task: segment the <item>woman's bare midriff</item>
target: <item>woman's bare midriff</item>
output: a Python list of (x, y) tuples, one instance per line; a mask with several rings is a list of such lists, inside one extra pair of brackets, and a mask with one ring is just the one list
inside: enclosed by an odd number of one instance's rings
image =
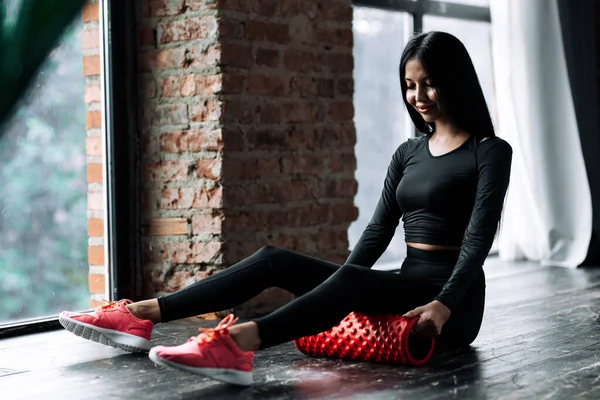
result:
[(422, 250), (429, 251), (433, 251), (454, 250), (460, 250), (460, 246), (445, 246), (437, 245), (425, 244), (421, 243), (407, 242), (408, 246)]

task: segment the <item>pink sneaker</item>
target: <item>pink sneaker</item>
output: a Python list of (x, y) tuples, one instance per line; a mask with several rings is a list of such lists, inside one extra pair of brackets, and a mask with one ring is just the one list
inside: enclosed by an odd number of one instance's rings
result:
[(161, 366), (174, 368), (200, 375), (206, 376), (224, 382), (244, 386), (252, 385), (253, 380), (252, 376), (253, 352), (243, 352), (230, 336), (228, 328), (239, 319), (230, 314), (220, 322), (215, 329), (199, 328), (203, 333), (190, 339), (182, 345), (170, 347), (160, 346), (155, 347), (150, 350), (149, 357), (154, 363)]
[(110, 302), (91, 313), (87, 314), (63, 311), (59, 316), (59, 321), (64, 328), (76, 335), (99, 343), (131, 352), (147, 352), (152, 346), (150, 340), (153, 324), (150, 320), (142, 320), (136, 317), (127, 309), (126, 305), (134, 302), (126, 299), (115, 302)]

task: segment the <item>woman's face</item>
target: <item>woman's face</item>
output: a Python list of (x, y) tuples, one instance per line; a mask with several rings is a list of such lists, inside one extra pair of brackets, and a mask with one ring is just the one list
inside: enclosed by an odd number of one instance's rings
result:
[(439, 103), (437, 92), (421, 63), (415, 57), (406, 63), (405, 68), (405, 79), (407, 87), (406, 96), (408, 103), (416, 109), (426, 122), (432, 123), (439, 119), (443, 116), (442, 110)]

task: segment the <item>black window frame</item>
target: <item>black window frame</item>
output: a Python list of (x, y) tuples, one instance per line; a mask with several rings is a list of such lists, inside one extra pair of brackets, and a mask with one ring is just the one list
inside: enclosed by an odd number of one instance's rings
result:
[(103, 30), (105, 51), (104, 58), (105, 83), (104, 100), (106, 135), (106, 161), (105, 165), (107, 204), (105, 213), (107, 232), (107, 272), (109, 276), (109, 300), (127, 299), (140, 300), (143, 294), (141, 254), (141, 244), (140, 189), (141, 185), (140, 162), (139, 90), (138, 81), (138, 23), (139, 19), (137, 2), (117, 0), (104, 0), (105, 26)]

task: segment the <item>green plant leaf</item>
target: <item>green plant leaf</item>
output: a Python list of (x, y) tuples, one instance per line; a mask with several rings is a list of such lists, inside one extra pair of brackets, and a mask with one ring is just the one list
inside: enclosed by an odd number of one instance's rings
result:
[(0, 15), (0, 66), (0, 87), (2, 91), (0, 98), (0, 135), (2, 135), (2, 127), (10, 115), (15, 105), (28, 88), (39, 68), (57, 44), (63, 33), (78, 14), (87, 0), (20, 0), (20, 7), (15, 23), (6, 24), (6, 2), (2, 0)]

